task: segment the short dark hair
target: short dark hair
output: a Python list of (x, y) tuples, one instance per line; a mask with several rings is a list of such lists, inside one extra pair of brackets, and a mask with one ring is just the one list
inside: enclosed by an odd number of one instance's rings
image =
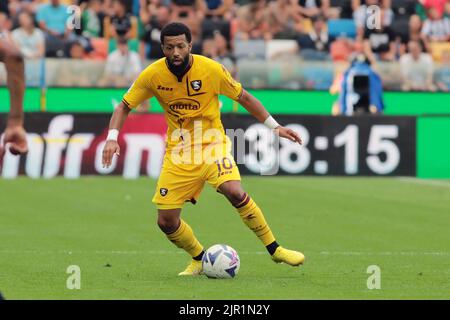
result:
[(162, 30), (161, 31), (160, 38), (161, 44), (164, 44), (164, 37), (167, 36), (176, 36), (184, 34), (188, 42), (190, 43), (192, 38), (190, 29), (184, 24), (183, 23), (173, 22), (175, 23), (170, 23), (164, 26)]

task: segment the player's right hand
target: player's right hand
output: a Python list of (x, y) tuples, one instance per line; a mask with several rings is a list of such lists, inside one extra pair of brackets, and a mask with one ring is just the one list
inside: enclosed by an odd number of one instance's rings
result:
[(118, 142), (114, 140), (107, 140), (107, 141), (103, 150), (103, 154), (102, 161), (103, 168), (109, 168), (111, 165), (113, 156), (115, 153), (118, 157), (120, 154), (120, 148)]
[(15, 155), (24, 154), (28, 153), (28, 146), (26, 138), (26, 132), (22, 125), (13, 125), (9, 126), (5, 129), (4, 135), (3, 142), (0, 142), (0, 163), (2, 163), (3, 157), (6, 152), (7, 144), (8, 144), (10, 152)]

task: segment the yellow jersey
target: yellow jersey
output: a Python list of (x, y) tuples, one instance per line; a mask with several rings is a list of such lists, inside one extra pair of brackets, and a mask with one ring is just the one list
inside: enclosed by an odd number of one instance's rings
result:
[(138, 77), (124, 96), (122, 101), (130, 108), (135, 108), (145, 100), (154, 96), (158, 100), (165, 112), (165, 116), (168, 124), (166, 152), (182, 141), (192, 144), (198, 143), (200, 136), (202, 147), (214, 141), (214, 135), (204, 133), (211, 129), (221, 133), (222, 139), (226, 139), (222, 123), (220, 119), (220, 109), (218, 95), (224, 95), (234, 100), (240, 97), (243, 89), (241, 84), (234, 80), (226, 68), (218, 62), (203, 56), (192, 54), (191, 62), (183, 75), (177, 76), (168, 69), (166, 58), (159, 59), (147, 67)]

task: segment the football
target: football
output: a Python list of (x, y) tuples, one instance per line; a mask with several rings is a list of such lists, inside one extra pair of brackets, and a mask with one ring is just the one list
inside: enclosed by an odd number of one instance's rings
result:
[(240, 266), (240, 260), (236, 250), (229, 246), (224, 244), (216, 244), (207, 249), (204, 255), (202, 260), (203, 272), (208, 278), (225, 279), (230, 278), (234, 278), (237, 274), (239, 270)]

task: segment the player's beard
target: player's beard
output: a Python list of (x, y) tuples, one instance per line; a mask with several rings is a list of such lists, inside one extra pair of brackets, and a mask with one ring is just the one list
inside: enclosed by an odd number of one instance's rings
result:
[(190, 56), (190, 54), (188, 54), (184, 57), (183, 58), (183, 62), (179, 65), (174, 65), (168, 58), (167, 60), (169, 68), (174, 74), (178, 75), (182, 75), (185, 71), (189, 64)]

